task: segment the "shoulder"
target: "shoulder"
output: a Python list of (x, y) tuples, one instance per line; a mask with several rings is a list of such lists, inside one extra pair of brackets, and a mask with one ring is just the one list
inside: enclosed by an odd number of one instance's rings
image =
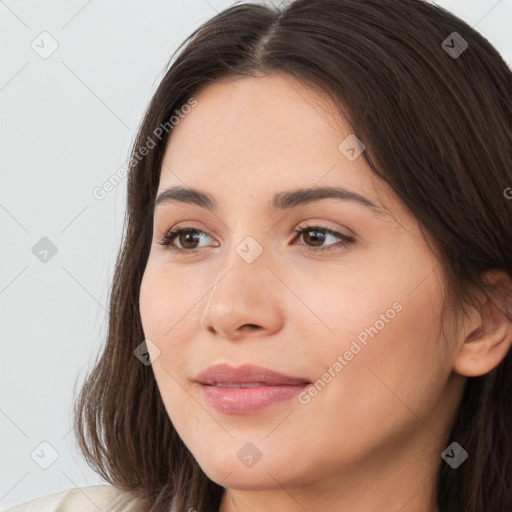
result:
[(48, 495), (20, 504), (9, 509), (7, 512), (89, 512), (101, 510), (104, 512), (123, 512), (131, 510), (135, 504), (135, 500), (130, 493), (109, 485), (96, 485), (85, 487), (76, 487)]

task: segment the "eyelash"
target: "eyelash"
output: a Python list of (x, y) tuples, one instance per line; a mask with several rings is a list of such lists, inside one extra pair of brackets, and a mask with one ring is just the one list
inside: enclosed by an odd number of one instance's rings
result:
[[(345, 235), (325, 227), (319, 226), (315, 226), (305, 225), (293, 231), (299, 236), (310, 231), (317, 231), (340, 238), (343, 241), (339, 244), (333, 244), (324, 248), (313, 248), (309, 246), (301, 244), (306, 251), (315, 253), (333, 251), (340, 247), (344, 247), (348, 246), (354, 242), (354, 238)], [(206, 248), (186, 249), (177, 248), (171, 245), (173, 242), (180, 234), (188, 232), (205, 233), (201, 230), (179, 225), (164, 234), (158, 243), (174, 253), (197, 253)]]

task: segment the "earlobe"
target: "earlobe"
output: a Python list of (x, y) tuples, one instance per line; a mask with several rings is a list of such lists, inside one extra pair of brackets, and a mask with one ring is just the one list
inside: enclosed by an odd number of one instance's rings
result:
[[(462, 376), (473, 377), (484, 375), (497, 367), (507, 354), (512, 344), (512, 321), (505, 308), (501, 308), (485, 297), (479, 311), (474, 310), (471, 316), (470, 331), (459, 348), (454, 360), (454, 371)], [(506, 273), (501, 273), (500, 277), (506, 286), (510, 286), (510, 279)], [(497, 279), (497, 274), (493, 273), (493, 280)], [(512, 294), (508, 294), (508, 299), (512, 299)]]

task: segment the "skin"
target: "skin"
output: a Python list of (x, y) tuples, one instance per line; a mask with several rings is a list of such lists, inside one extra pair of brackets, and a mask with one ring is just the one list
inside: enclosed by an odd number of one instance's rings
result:
[[(363, 155), (351, 162), (337, 147), (353, 131), (324, 95), (285, 75), (276, 73), (263, 77), (226, 80), (211, 84), (194, 95), (199, 104), (174, 127), (163, 161), (158, 193), (173, 185), (185, 185), (211, 194), (220, 205), (216, 212), (180, 202), (162, 204), (155, 209), (152, 244), (140, 291), (140, 310), (144, 333), (155, 345), (150, 350), (153, 371), (168, 414), (180, 436), (209, 478), (226, 488), (221, 512), (349, 510), (353, 512), (435, 512), (434, 476), (448, 442), (447, 434), (467, 376), (489, 372), (506, 355), (512, 336), (511, 326), (494, 310), (491, 323), (485, 324), (489, 307), (472, 311), (456, 332), (450, 316), (445, 324), (446, 340), (440, 334), (444, 290), (440, 267), (420, 235), (418, 222), (389, 187), (372, 173)], [(276, 403), (256, 414), (230, 415), (209, 408), (194, 377), (212, 364), (228, 363), (235, 367), (247, 362), (316, 382), (350, 347), (353, 340), (397, 303), (402, 307), (356, 355), (305, 405), (296, 398)], [(381, 214), (353, 201), (327, 199), (283, 211), (268, 212), (266, 205), (276, 192), (331, 185), (355, 191), (379, 206)], [(158, 244), (165, 232), (180, 223), (204, 233), (197, 253), (176, 253)], [(339, 238), (327, 235), (322, 243), (293, 231), (307, 224), (331, 229), (354, 238), (354, 243), (341, 247)], [(250, 235), (264, 251), (249, 264), (235, 250)], [(245, 467), (236, 454), (249, 441), (263, 454), (254, 467)], [(331, 252), (307, 252), (307, 248), (335, 247)], [(188, 242), (183, 236), (173, 242), (178, 249)]]

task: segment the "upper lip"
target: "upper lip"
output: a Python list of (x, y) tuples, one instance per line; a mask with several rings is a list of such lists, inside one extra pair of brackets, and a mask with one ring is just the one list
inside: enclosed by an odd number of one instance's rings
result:
[(197, 375), (194, 380), (199, 383), (208, 385), (225, 384), (250, 383), (256, 383), (268, 385), (298, 385), (311, 383), (307, 379), (300, 377), (293, 377), (262, 367), (249, 364), (245, 364), (238, 367), (233, 367), (227, 364), (217, 364), (209, 367)]

